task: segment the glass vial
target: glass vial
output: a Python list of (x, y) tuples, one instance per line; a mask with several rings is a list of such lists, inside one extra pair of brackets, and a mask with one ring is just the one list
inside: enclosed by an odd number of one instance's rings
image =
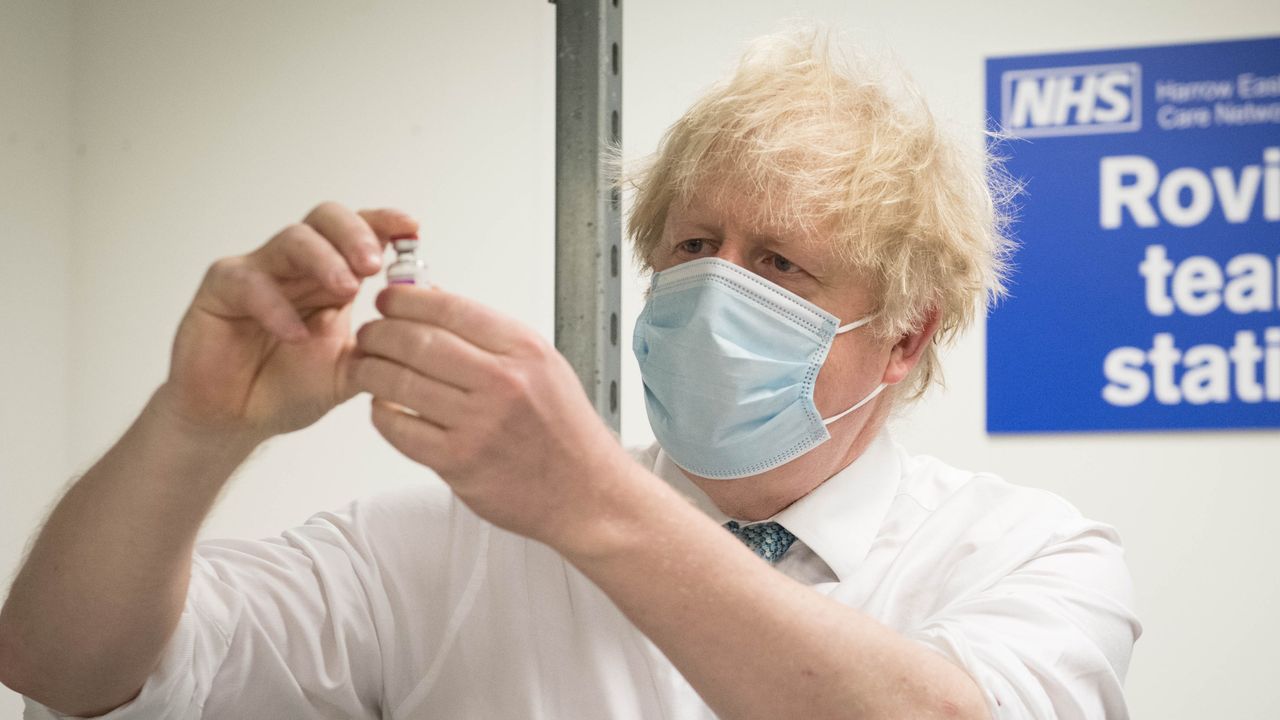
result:
[(417, 256), (419, 241), (416, 234), (394, 236), (391, 240), (394, 249), (397, 254), (397, 258), (387, 269), (387, 279), (389, 285), (415, 285), (423, 287), (430, 287), (425, 264)]

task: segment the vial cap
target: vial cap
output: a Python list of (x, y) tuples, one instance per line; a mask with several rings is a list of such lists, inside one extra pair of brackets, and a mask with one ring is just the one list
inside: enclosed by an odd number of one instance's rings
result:
[(408, 233), (391, 236), (391, 242), (396, 251), (407, 251), (416, 249), (418, 246), (418, 237), (416, 233)]

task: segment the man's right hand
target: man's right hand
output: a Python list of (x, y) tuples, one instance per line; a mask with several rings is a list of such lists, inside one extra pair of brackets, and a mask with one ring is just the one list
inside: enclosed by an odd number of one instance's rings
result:
[(0, 682), (66, 715), (99, 715), (135, 697), (158, 661), (181, 616), (186, 599), (197, 531), (229, 476), (256, 444), (271, 436), (304, 427), (353, 394), (346, 367), (355, 346), (348, 319), (361, 280), (379, 272), (383, 248), (392, 235), (417, 232), (417, 221), (392, 209), (356, 212), (327, 202), (247, 255), (219, 260), (211, 267), (177, 333), (169, 377), (121, 440), (69, 489), (44, 525), (0, 612)]
[(384, 247), (392, 236), (417, 232), (418, 222), (400, 211), (384, 209), (355, 212), (331, 201), (315, 207), (302, 222), (288, 226), (252, 253), (218, 260), (210, 268), (180, 326), (173, 346), (170, 375), (156, 398), (178, 415), (186, 427), (222, 434), (247, 435), (257, 441), (308, 426), (355, 393), (347, 383), (346, 365), (355, 346), (350, 327), (351, 305), (362, 280), (380, 271)]

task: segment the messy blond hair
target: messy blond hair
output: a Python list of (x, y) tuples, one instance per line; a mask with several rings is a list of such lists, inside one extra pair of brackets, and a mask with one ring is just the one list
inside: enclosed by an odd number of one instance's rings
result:
[[(834, 247), (841, 264), (873, 284), (877, 332), (890, 339), (920, 327), (934, 308), (939, 318), (936, 345), (952, 341), (990, 301), (1003, 294), (1010, 248), (1003, 209), (1013, 190), (994, 162), (942, 131), (913, 82), (889, 63), (833, 48), (829, 30), (797, 24), (784, 31), (752, 41), (733, 75), (709, 89), (665, 134), (656, 153), (618, 173), (622, 183), (635, 189), (627, 227), (638, 262), (647, 269), (661, 240), (669, 209), (713, 188), (751, 197), (760, 209), (759, 224), (786, 228)], [(930, 345), (897, 396), (915, 398), (941, 377), (935, 344)]]

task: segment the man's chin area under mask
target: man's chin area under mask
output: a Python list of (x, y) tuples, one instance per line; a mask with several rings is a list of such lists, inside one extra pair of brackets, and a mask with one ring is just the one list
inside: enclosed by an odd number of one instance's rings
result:
[(803, 497), (856, 460), (878, 435), (891, 409), (890, 397), (886, 397), (863, 412), (857, 412), (829, 426), (830, 439), (787, 463), (759, 474), (733, 479), (702, 478), (687, 471), (681, 471), (711, 499), (722, 512), (734, 519), (752, 522), (768, 519)]

